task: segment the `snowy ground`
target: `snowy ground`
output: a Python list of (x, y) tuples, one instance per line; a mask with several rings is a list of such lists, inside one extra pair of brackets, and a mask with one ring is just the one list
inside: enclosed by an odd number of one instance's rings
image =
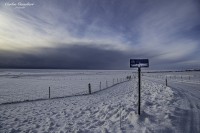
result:
[[(183, 83), (169, 82), (169, 87), (165, 87), (163, 78), (158, 79), (145, 74), (142, 78), (142, 104), (141, 109), (142, 111), (140, 116), (138, 116), (137, 107), (137, 101), (138, 95), (137, 88), (137, 78), (133, 79), (130, 81), (119, 84), (91, 95), (82, 96), (39, 101), (5, 105), (0, 105), (0, 132), (33, 132), (37, 133), (44, 132), (48, 133), (49, 132), (68, 133), (72, 132), (85, 133), (98, 133), (103, 132), (118, 133), (160, 132), (179, 132), (177, 133), (188, 132), (199, 133), (200, 131), (199, 121), (200, 115), (200, 89), (198, 85), (189, 83)], [(111, 72), (110, 75), (113, 78), (112, 74), (119, 75), (117, 72)], [(50, 77), (54, 79), (54, 75)], [(189, 90), (193, 91), (188, 92)]]
[(159, 75), (155, 76), (151, 76), (147, 74), (144, 78), (144, 79), (162, 84), (166, 84), (166, 76), (168, 75), (167, 79), (167, 83), (168, 85), (172, 90), (177, 100), (178, 105), (175, 108), (174, 106), (175, 110), (172, 118), (172, 122), (177, 132), (185, 132), (189, 133), (190, 132), (195, 133), (199, 133), (200, 131), (200, 72), (182, 72), (182, 76), (181, 73), (176, 73), (164, 74), (161, 76)]
[(81, 94), (88, 94), (88, 85), (90, 82), (92, 92), (98, 91), (106, 88), (126, 80), (126, 76), (131, 75), (130, 71), (77, 71), (55, 70), (0, 70), (0, 103), (7, 103), (11, 102), (31, 100), (42, 99), (47, 99), (49, 96), (49, 86), (51, 93), (51, 98), (67, 96), (71, 96)]

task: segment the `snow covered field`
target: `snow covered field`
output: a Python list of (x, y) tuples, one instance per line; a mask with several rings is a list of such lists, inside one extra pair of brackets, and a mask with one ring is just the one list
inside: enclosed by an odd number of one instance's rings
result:
[(1, 70), (0, 75), (0, 104), (5, 103), (30, 100), (44, 99), (48, 99), (49, 95), (49, 86), (51, 90), (51, 98), (76, 95), (83, 94), (88, 94), (88, 85), (90, 82), (92, 92), (98, 91), (106, 88), (116, 84), (127, 80), (126, 77), (132, 73), (129, 71), (105, 71), (107, 72), (101, 71), (75, 71), (55, 70)]
[[(165, 86), (165, 78), (161, 78), (157, 78), (156, 74), (153, 76), (144, 73), (142, 77), (141, 115), (139, 117), (137, 113), (138, 102), (137, 79), (136, 77), (129, 81), (121, 83), (99, 92), (89, 95), (64, 98), (39, 101), (19, 103), (16, 104), (0, 105), (0, 132), (33, 132), (38, 133), (43, 132), (74, 133), (72, 132), (83, 133), (141, 133), (162, 132), (166, 133), (171, 132), (180, 133), (185, 132), (200, 133), (200, 89), (199, 85), (185, 82), (169, 82), (169, 87)], [(59, 71), (22, 72), (13, 72), (3, 71), (1, 74), (1, 85), (0, 92), (1, 98), (6, 91), (10, 94), (14, 94), (19, 91), (13, 92), (14, 87), (18, 89), (23, 88), (23, 93), (28, 87), (28, 91), (34, 88), (44, 88), (45, 96), (49, 85), (54, 86), (66, 86), (70, 83), (73, 85), (81, 86), (85, 83), (86, 88), (89, 81), (97, 84), (99, 90), (99, 83), (108, 80), (112, 84), (114, 78), (119, 80), (121, 78), (131, 74), (131, 71), (75, 71), (69, 72), (63, 71)], [(72, 91), (78, 92), (82, 91), (81, 87), (72, 89)], [(163, 77), (167, 75), (157, 73), (157, 75), (163, 75)], [(19, 78), (12, 78), (18, 74)], [(63, 94), (64, 90), (58, 91), (58, 92)], [(32, 94), (36, 94), (33, 90)], [(194, 81), (197, 83), (198, 79)]]
[(193, 72), (171, 72), (155, 73), (145, 73), (144, 75), (149, 77), (158, 79), (162, 80), (168, 78), (166, 79), (172, 82), (185, 82), (195, 84), (200, 84), (200, 71), (195, 71)]

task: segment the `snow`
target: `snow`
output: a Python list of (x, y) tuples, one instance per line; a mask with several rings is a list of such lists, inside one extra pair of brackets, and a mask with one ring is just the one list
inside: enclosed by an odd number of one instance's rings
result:
[[(177, 76), (174, 78), (168, 78), (168, 85), (172, 90), (174, 94), (177, 105), (175, 106), (174, 107), (174, 112), (170, 116), (171, 121), (175, 128), (176, 133), (177, 132), (186, 132), (199, 133), (200, 131), (200, 90), (199, 81), (200, 73), (198, 72), (182, 72), (180, 76), (180, 73), (174, 73), (172, 74)], [(154, 76), (154, 78), (153, 79), (150, 75), (146, 75), (144, 78), (151, 81), (156, 82), (163, 84), (165, 84), (165, 80), (162, 78), (158, 78), (160, 79), (156, 78), (161, 76)], [(162, 74), (163, 78), (167, 74)], [(188, 76), (192, 77), (194, 78), (188, 78)]]
[[(170, 86), (165, 86), (164, 82), (164, 78), (159, 81), (154, 77), (150, 77), (153, 75), (142, 74), (141, 105), (141, 115), (139, 116), (137, 111), (138, 103), (138, 97), (137, 78), (134, 78), (127, 82), (120, 83), (98, 92), (88, 95), (46, 100), (4, 105), (0, 105), (0, 132), (48, 132), (69, 133), (67, 132), (84, 133), (103, 133), (114, 132), (118, 133), (163, 132), (192, 132), (196, 133), (200, 132), (199, 125), (200, 106), (199, 105), (199, 87), (194, 84), (192, 94), (196, 96), (192, 98), (191, 95), (186, 93), (190, 85), (186, 84), (184, 88), (181, 83), (170, 82)], [(6, 92), (6, 86), (12, 87), (18, 85), (17, 89), (24, 88), (22, 92), (29, 86), (31, 91), (31, 87), (38, 88), (49, 87), (44, 85), (47, 83), (58, 87), (68, 85), (69, 82), (73, 85), (80, 84), (78, 85), (88, 84), (88, 81), (98, 83), (106, 79), (112, 83), (114, 78), (119, 77), (118, 78), (132, 74), (131, 71), (96, 71), (78, 72), (74, 71), (69, 73), (68, 71), (60, 72), (54, 72), (50, 71), (51, 75), (47, 72), (41, 72), (36, 74), (33, 72), (23, 72), (23, 76), (28, 74), (32, 75), (16, 78), (6, 77), (4, 71), (4, 76), (1, 76), (1, 86), (5, 86), (0, 89), (2, 98), (2, 92)], [(10, 75), (17, 75), (17, 72), (10, 72)], [(64, 89), (60, 89), (57, 92), (62, 94)], [(13, 90), (12, 88), (7, 91), (10, 95)], [(83, 90), (79, 89), (73, 89), (72, 91)], [(162, 77), (166, 77), (163, 73)]]
[(99, 91), (100, 89), (104, 89), (113, 85), (117, 83), (122, 82), (126, 80), (126, 76), (132, 73), (125, 71), (117, 72), (109, 71), (105, 72), (101, 71), (66, 71), (62, 70), (58, 71), (59, 70), (45, 71), (39, 70), (39, 72), (35, 70), (25, 71), (8, 71), (6, 70), (1, 72), (0, 81), (0, 87), (1, 85), (0, 94), (0, 104), (3, 103), (31, 100), (42, 99), (48, 99), (49, 95), (49, 86), (51, 91), (51, 97), (59, 97), (76, 95), (83, 94), (88, 94), (88, 85), (90, 82), (91, 86), (92, 92)]

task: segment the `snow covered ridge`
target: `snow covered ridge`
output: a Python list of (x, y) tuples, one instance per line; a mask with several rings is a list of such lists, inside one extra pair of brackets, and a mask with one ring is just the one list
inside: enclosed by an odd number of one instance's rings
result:
[[(130, 101), (134, 96), (134, 101), (136, 101), (132, 104), (135, 105), (134, 112), (128, 114), (125, 120), (124, 119), (125, 123), (132, 123), (132, 126), (136, 128), (130, 128), (129, 124), (124, 124), (125, 126), (129, 125), (130, 130), (131, 129), (136, 130), (136, 132), (165, 132), (174, 131), (173, 126), (170, 119), (171, 114), (173, 114), (174, 109), (173, 105), (177, 105), (174, 95), (173, 91), (168, 87), (164, 86), (164, 85), (149, 81), (145, 80), (146, 81), (143, 80), (142, 84), (142, 88), (141, 92), (142, 96), (142, 104), (141, 108), (142, 112), (140, 117), (137, 114), (137, 96), (135, 93), (131, 98), (130, 96)], [(127, 110), (131, 110), (132, 106), (131, 107), (129, 104), (125, 105), (125, 110), (127, 113)], [(125, 128), (126, 130), (129, 128)], [(137, 86), (136, 89), (137, 91)]]
[(7, 105), (2, 105), (0, 111), (0, 132), (34, 132), (38, 133), (43, 132), (74, 133), (72, 132), (79, 133), (121, 133), (160, 132), (171, 132), (176, 131), (172, 123), (171, 119), (174, 114), (174, 110), (177, 104), (173, 91), (170, 88), (160, 84), (146, 80), (142, 80), (142, 97), (141, 116), (138, 116), (137, 111), (137, 102), (138, 96), (137, 79), (132, 79), (131, 81), (118, 84), (103, 91), (100, 91), (92, 95), (88, 95), (79, 97), (73, 97), (67, 98), (33, 102)]

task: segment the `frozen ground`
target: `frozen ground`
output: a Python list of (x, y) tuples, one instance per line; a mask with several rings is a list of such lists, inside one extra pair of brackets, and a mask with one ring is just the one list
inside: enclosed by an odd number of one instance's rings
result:
[[(163, 78), (157, 78), (145, 75), (142, 78), (142, 97), (141, 116), (138, 116), (137, 107), (137, 78), (131, 80), (131, 81), (118, 84), (103, 91), (90, 95), (74, 97), (48, 100), (6, 105), (0, 105), (0, 132), (33, 132), (37, 133), (44, 132), (56, 132), (60, 133), (64, 132), (94, 133), (106, 132), (115, 133), (121, 133), (160, 132), (169, 133), (167, 132), (177, 133), (188, 132), (199, 133), (200, 131), (199, 120), (200, 116), (200, 103), (199, 86), (191, 83), (169, 82), (169, 87), (165, 87)], [(117, 72), (112, 72), (115, 76), (120, 74)], [(49, 77), (51, 80), (55, 75)], [(110, 72), (111, 80), (113, 77)]]
[[(167, 74), (163, 74), (163, 76), (154, 76), (147, 75), (143, 78), (145, 79), (154, 82), (160, 83), (162, 84), (166, 84), (166, 76), (168, 76), (167, 79), (167, 83), (174, 93), (174, 94), (177, 99), (178, 106), (175, 107), (174, 115), (173, 116), (173, 125), (175, 125), (175, 128), (180, 132), (185, 132), (190, 133), (188, 132), (195, 133), (199, 133), (200, 131), (200, 76), (199, 78), (200, 74), (199, 72), (183, 72), (181, 76), (181, 73), (176, 74), (176, 73)], [(159, 77), (164, 77), (162, 78), (157, 78)]]
[(16, 70), (0, 70), (0, 103), (7, 103), (11, 102), (31, 100), (42, 99), (47, 99), (49, 96), (49, 86), (51, 91), (51, 98), (76, 95), (83, 94), (88, 94), (88, 85), (90, 82), (92, 92), (107, 88), (115, 84), (126, 80), (126, 76), (131, 74), (130, 71), (77, 71), (55, 70)]

